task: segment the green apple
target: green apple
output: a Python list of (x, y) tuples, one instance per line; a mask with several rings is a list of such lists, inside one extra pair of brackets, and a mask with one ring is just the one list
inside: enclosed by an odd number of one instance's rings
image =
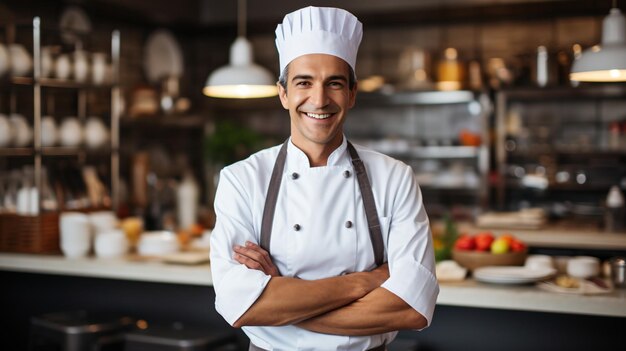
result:
[(508, 240), (499, 238), (495, 240), (494, 240), (492, 244), (491, 245), (491, 252), (494, 254), (503, 254), (508, 252), (510, 248), (510, 244)]

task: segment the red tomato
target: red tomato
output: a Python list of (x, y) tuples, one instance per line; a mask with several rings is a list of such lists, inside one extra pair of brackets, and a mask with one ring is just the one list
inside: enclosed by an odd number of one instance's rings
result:
[(511, 251), (516, 252), (521, 252), (525, 250), (526, 249), (526, 245), (522, 242), (516, 239), (511, 242)]
[(461, 235), (456, 241), (454, 247), (459, 250), (474, 250), (476, 246), (475, 238), (467, 235)]
[(495, 238), (494, 237), (492, 233), (488, 232), (484, 232), (476, 235), (475, 238), (476, 246), (476, 250), (481, 251), (487, 251), (490, 249), (491, 245)]

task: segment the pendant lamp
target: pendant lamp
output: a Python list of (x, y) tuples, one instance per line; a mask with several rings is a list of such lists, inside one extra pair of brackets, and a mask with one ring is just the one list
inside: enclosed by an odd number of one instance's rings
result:
[(246, 0), (238, 0), (238, 37), (230, 48), (230, 63), (226, 66), (220, 67), (209, 75), (203, 89), (204, 94), (211, 97), (222, 98), (237, 98), (241, 99), (269, 97), (277, 95), (276, 80), (270, 72), (261, 66), (254, 63), (253, 58), (252, 45), (245, 37), (245, 26)]
[(615, 0), (609, 14), (603, 21), (601, 45), (597, 45), (585, 50), (579, 58), (574, 61), (570, 75), (571, 81), (596, 82), (626, 82), (626, 19), (622, 13), (615, 5)]

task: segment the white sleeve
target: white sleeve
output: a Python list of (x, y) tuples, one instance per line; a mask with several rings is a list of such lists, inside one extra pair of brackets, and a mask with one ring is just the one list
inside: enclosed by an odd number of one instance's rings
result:
[(246, 189), (228, 169), (223, 169), (220, 175), (220, 179), (215, 198), (216, 224), (211, 236), (210, 257), (212, 277), (216, 295), (215, 308), (229, 324), (233, 325), (254, 303), (261, 294), (271, 277), (258, 270), (250, 269), (233, 259), (233, 245), (245, 245), (246, 240), (257, 243), (257, 239), (252, 222), (251, 201), (246, 193)]
[(439, 290), (439, 286), (435, 274), (435, 266), (433, 245), (428, 218), (422, 202), (421, 192), (412, 170), (407, 166), (403, 172), (393, 201), (390, 226), (387, 245), (387, 253), (390, 273), (390, 277), (382, 286), (399, 297), (427, 319), (427, 327), (431, 323)]

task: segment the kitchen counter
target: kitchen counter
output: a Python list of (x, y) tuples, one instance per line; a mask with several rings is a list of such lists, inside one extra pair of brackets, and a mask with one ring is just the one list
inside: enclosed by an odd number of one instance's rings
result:
[[(590, 315), (616, 317), (626, 317), (626, 290), (616, 290), (608, 294), (585, 296), (560, 294), (543, 291), (531, 285), (510, 285), (512, 286), (485, 284), (468, 279), (461, 282), (441, 283), (441, 290), (437, 304), (442, 305), (524, 311)], [(0, 253), (0, 269), (5, 271), (112, 279), (188, 285), (212, 286), (209, 264), (189, 266), (167, 264), (154, 261), (141, 261), (122, 259), (99, 259), (93, 258), (67, 259), (62, 256), (50, 256), (19, 254)]]
[(75, 259), (69, 259), (59, 255), (40, 255), (0, 253), (0, 270), (19, 272), (88, 277), (95, 278), (106, 278), (124, 280), (208, 286), (213, 286), (209, 264), (191, 265), (168, 264), (152, 260), (124, 259), (120, 258), (112, 259), (102, 259), (90, 257)]
[(491, 231), (497, 235), (505, 233), (510, 233), (525, 242), (528, 246), (535, 247), (541, 247), (587, 249), (612, 250), (626, 250), (626, 233), (608, 233), (600, 231), (595, 227), (574, 226), (565, 224), (555, 225), (548, 225), (538, 230), (518, 229), (480, 228), (469, 223), (459, 223), (458, 227), (459, 233), (466, 232), (472, 234), (487, 231)]

